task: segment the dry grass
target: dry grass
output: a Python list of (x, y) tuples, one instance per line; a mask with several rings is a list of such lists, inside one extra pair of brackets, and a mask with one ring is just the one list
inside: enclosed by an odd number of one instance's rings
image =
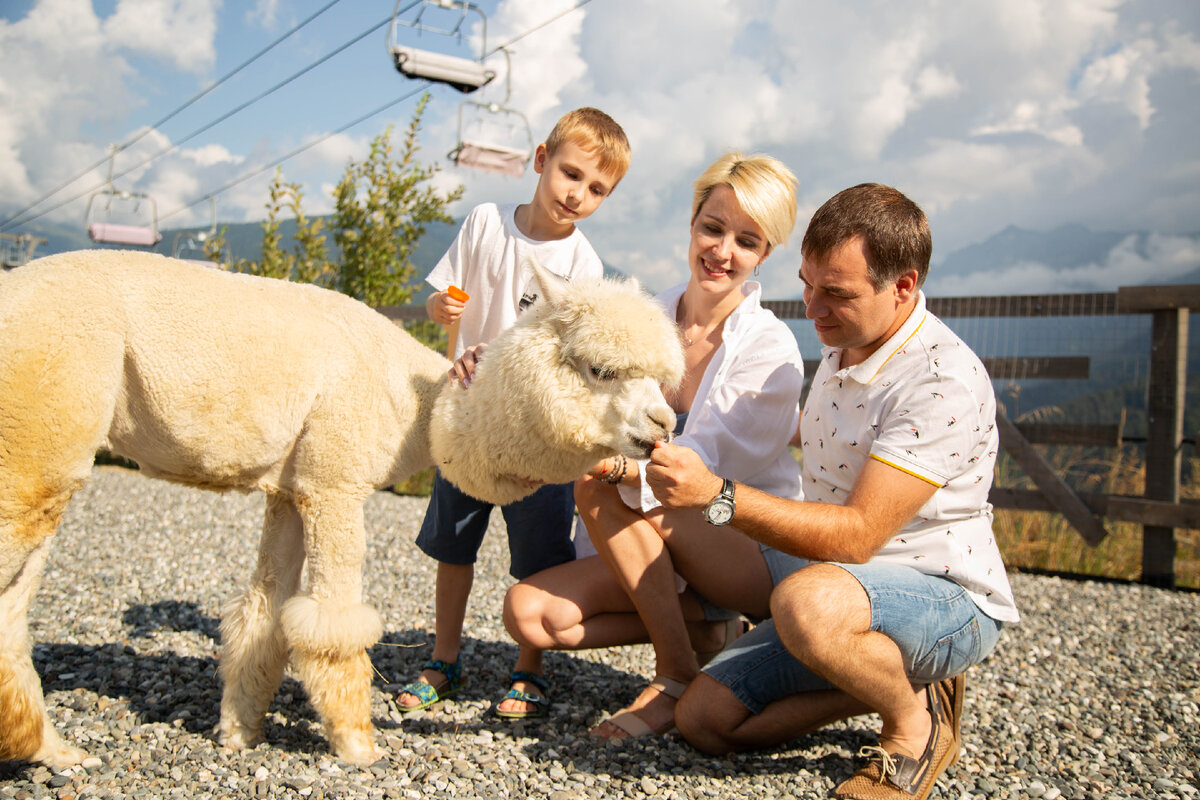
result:
[[(1098, 546), (1092, 547), (1058, 514), (997, 509), (995, 513), (995, 531), (1006, 562), (1010, 567), (1040, 569), (1134, 580), (1141, 576), (1142, 532), (1140, 524), (1105, 521), (1110, 534)], [(1068, 483), (1082, 493), (1104, 493), (1140, 496), (1144, 490), (1144, 464), (1136, 448), (1126, 447), (1099, 457), (1080, 447), (1059, 447), (1050, 449), (1048, 459), (1058, 473), (1066, 476)], [(1175, 578), (1178, 586), (1200, 588), (1200, 530), (1176, 530)], [(1032, 484), (1009, 459), (1002, 457), (997, 469), (995, 485), (1016, 488), (1032, 488)], [(1185, 483), (1181, 490), (1184, 497), (1200, 499), (1200, 459), (1193, 458), (1185, 466)]]

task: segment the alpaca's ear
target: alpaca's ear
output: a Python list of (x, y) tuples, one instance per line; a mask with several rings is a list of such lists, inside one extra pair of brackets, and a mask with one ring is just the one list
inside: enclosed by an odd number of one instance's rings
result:
[(533, 274), (541, 290), (540, 294), (543, 299), (552, 305), (558, 304), (567, 286), (567, 281), (563, 278), (547, 269), (534, 258), (528, 256), (525, 260), (525, 265)]

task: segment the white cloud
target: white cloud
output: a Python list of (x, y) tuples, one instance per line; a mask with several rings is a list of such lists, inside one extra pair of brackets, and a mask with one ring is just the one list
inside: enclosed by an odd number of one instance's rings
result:
[[(609, 0), (587, 4), (514, 43), (511, 106), (529, 117), (535, 144), (563, 112), (586, 103), (606, 110), (626, 128), (634, 148), (632, 171), (584, 228), (603, 258), (659, 288), (684, 277), (691, 181), (723, 151), (767, 152), (784, 160), (801, 178), (800, 218), (792, 247), (780, 249), (763, 267), (769, 294), (793, 285), (799, 238), (813, 209), (836, 191), (866, 179), (894, 184), (919, 201), (931, 215), (936, 247), (951, 249), (984, 238), (1011, 223), (1033, 228), (1078, 221), (1100, 229), (1188, 231), (1200, 216), (1197, 84), (1200, 76), (1195, 0), (987, 0), (952, 4), (933, 0), (796, 3), (792, 0)], [(197, 91), (216, 63), (258, 50), (262, 33), (296, 12), (275, 0), (224, 6), (203, 0), (36, 0), (24, 18), (0, 22), (0, 219), (103, 157), (107, 143), (120, 141)], [(383, 59), (381, 34), (367, 38), (371, 62), (330, 61), (252, 120), (250, 112), (127, 178), (164, 191), (164, 206), (219, 187), (407, 89)], [(456, 214), (483, 200), (526, 201), (536, 177), (504, 178), (447, 166), (445, 154), (456, 141), (459, 102), (504, 100), (501, 80), (472, 96), (435, 88), (421, 135), (421, 159), (446, 166), (438, 185), (466, 185)], [(263, 88), (375, 22), (383, 14), (343, 2), (287, 44), (297, 46), (273, 65), (264, 60), (236, 91)], [(310, 214), (329, 206), (329, 192), (350, 157), (361, 158), (380, 126), (365, 126), (331, 138), (284, 164), (286, 180), (303, 183)], [(572, 7), (572, 0), (482, 0), (488, 14), (488, 48), (496, 47)], [(234, 186), (217, 199), (221, 219), (261, 219), (268, 173)], [(145, 144), (164, 147), (237, 101), (214, 99)], [(426, 34), (421, 45), (470, 50), (478, 31), (469, 15), (468, 40), (460, 44)], [(337, 80), (310, 88), (328, 69)], [(51, 216), (77, 218), (77, 204)], [(119, 163), (132, 164), (140, 148), (120, 156)], [(343, 96), (364, 97), (357, 107), (342, 104)], [(397, 137), (409, 112), (396, 112)]]
[(257, 0), (245, 12), (245, 22), (267, 29), (272, 28), (276, 21), (278, 10), (278, 0)]
[(211, 67), (216, 57), (214, 42), (216, 19), (221, 3), (210, 0), (119, 0), (114, 13), (103, 22), (103, 30), (110, 48), (125, 49), (136, 54), (150, 56), (172, 64), (179, 70), (201, 72)]
[(188, 159), (198, 166), (207, 167), (222, 163), (235, 164), (243, 163), (243, 158), (233, 154), (224, 146), (213, 144), (197, 148), (183, 150), (181, 154), (184, 158)]

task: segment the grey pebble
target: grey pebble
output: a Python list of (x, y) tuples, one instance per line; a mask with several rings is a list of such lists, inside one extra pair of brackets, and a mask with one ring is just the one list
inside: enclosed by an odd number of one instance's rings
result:
[[(0, 762), (0, 798), (304, 797), (309, 798), (537, 797), (567, 798), (823, 798), (858, 767), (857, 749), (875, 743), (879, 721), (871, 716), (840, 723), (775, 750), (722, 758), (704, 757), (675, 734), (656, 740), (597, 746), (586, 738), (587, 728), (634, 697), (654, 670), (649, 646), (545, 656), (554, 705), (543, 722), (511, 725), (489, 715), (491, 704), (503, 695), (517, 654), (501, 619), (502, 598), (511, 581), (502, 521), (497, 513), (481, 552), (465, 628), (465, 688), (453, 699), (419, 714), (399, 715), (393, 696), (400, 686), (416, 677), (432, 646), (434, 566), (413, 544), (427, 501), (379, 492), (366, 502), (368, 549), (365, 595), (384, 617), (385, 637), (369, 652), (376, 670), (371, 707), (385, 758), (365, 770), (333, 759), (303, 689), (290, 673), (268, 711), (265, 744), (244, 752), (226, 752), (211, 739), (221, 703), (216, 671), (220, 607), (246, 582), (254, 566), (263, 502), (259, 495), (215, 494), (150, 480), (124, 470), (99, 467), (68, 508), (30, 617), (35, 666), (43, 677), (50, 717), (68, 741), (90, 753), (84, 765), (59, 771), (17, 762)], [(1024, 620), (1005, 629), (994, 655), (969, 673), (963, 726), (964, 754), (935, 789), (934, 798), (1039, 797), (1043, 800), (1197, 797), (1200, 735), (1200, 593), (1016, 574), (1012, 576)]]

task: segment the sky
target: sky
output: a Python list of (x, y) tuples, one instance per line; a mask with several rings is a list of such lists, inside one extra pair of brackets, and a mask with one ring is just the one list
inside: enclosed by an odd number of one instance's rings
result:
[[(1098, 290), (1131, 283), (1130, 272), (1154, 272), (1159, 283), (1200, 268), (1200, 4), (1193, 0), (910, 0), (592, 0), (573, 10), (579, 0), (478, 0), (484, 15), (468, 13), (461, 37), (397, 27), (400, 43), (471, 58), (508, 44), (511, 75), (501, 52), (487, 58), (503, 77), (470, 96), (435, 84), (420, 134), (421, 159), (442, 167), (435, 180), (442, 188), (463, 184), (466, 194), (451, 210), (459, 218), (480, 201), (525, 202), (531, 197), (537, 176), (495, 176), (455, 166), (446, 156), (459, 139), (459, 105), (467, 100), (498, 103), (523, 114), (536, 144), (569, 109), (588, 104), (606, 111), (625, 127), (633, 148), (633, 166), (614, 194), (581, 226), (605, 262), (659, 290), (685, 279), (692, 181), (723, 152), (768, 153), (785, 162), (800, 179), (798, 225), (789, 244), (776, 249), (761, 271), (766, 297), (798, 297), (799, 243), (809, 216), (831, 194), (865, 180), (893, 184), (919, 203), (929, 216), (935, 244), (929, 293), (952, 295)], [(141, 137), (117, 156), (118, 187), (154, 196), (165, 228), (209, 224), (209, 204), (193, 202), (220, 187), (215, 213), (222, 223), (262, 219), (271, 169), (250, 180), (236, 181), (281, 158), (285, 181), (302, 184), (307, 214), (328, 213), (338, 177), (388, 125), (405, 130), (424, 85), (395, 71), (386, 48), (393, 2), (313, 0), (0, 0), (0, 221), (6, 220), (104, 158), (109, 145)], [(1041, 264), (1023, 262), (1009, 273), (938, 274), (940, 259), (1011, 226), (1045, 231), (1071, 223), (1102, 231), (1149, 231), (1152, 255), (1122, 247), (1065, 275)], [(105, 163), (31, 209), (45, 220), (82, 224), (89, 193), (106, 181)], [(465, 106), (466, 133), (517, 144), (527, 135), (517, 114), (484, 114)], [(173, 112), (315, 13), (311, 22), (174, 116)], [(446, 12), (430, 8), (426, 22), (447, 25)], [(289, 83), (292, 76), (345, 45), (342, 50)]]

